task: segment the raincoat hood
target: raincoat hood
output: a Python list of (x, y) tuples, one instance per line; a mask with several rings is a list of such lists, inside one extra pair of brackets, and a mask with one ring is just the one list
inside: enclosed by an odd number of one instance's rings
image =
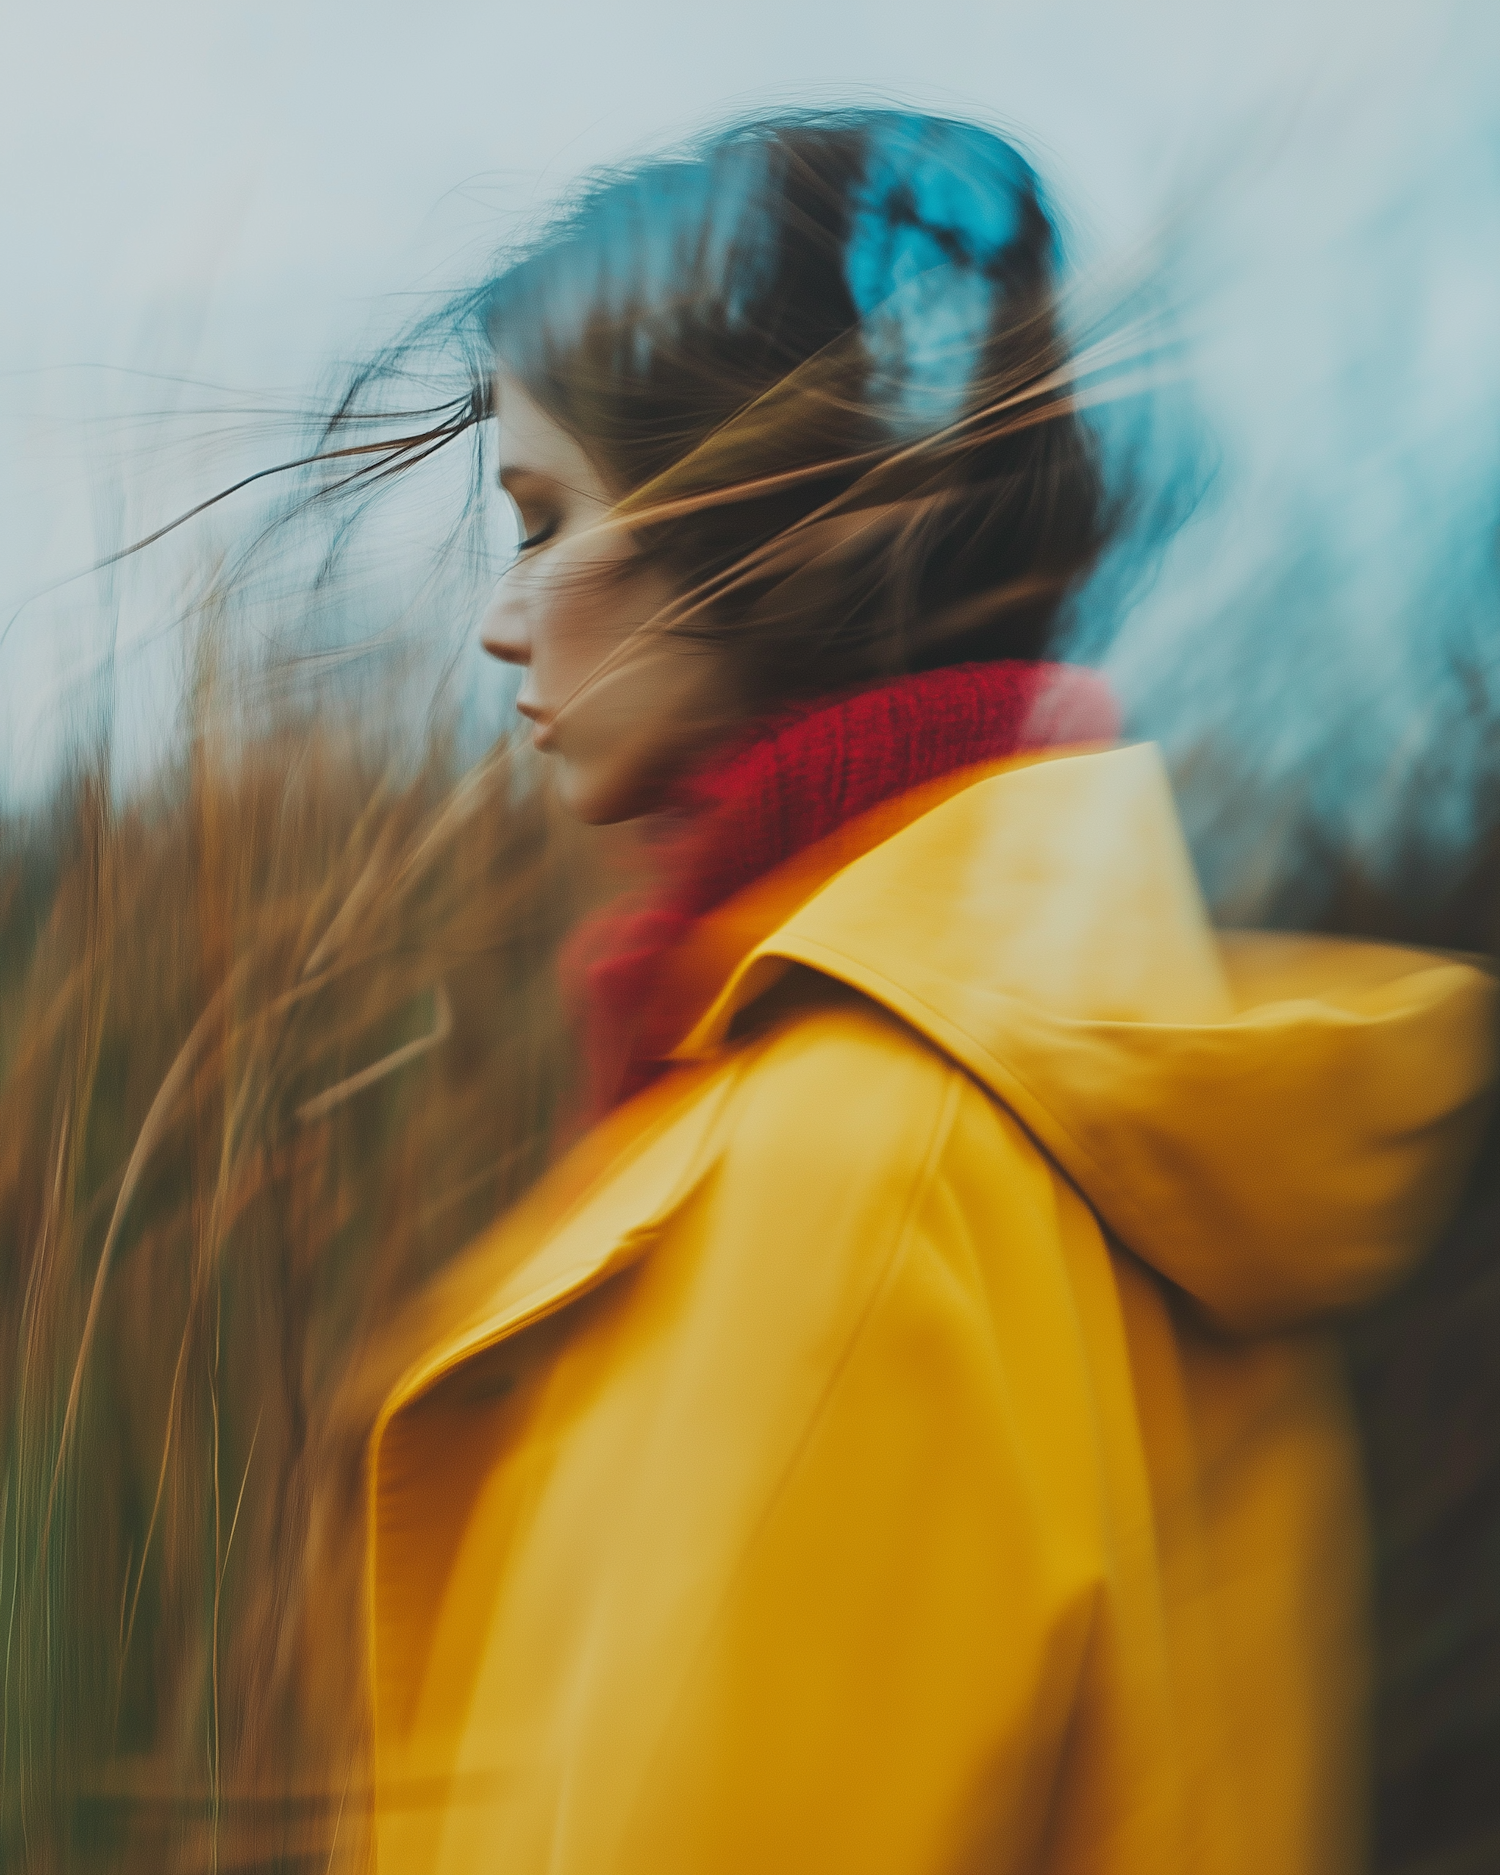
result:
[[(1446, 1220), (1483, 1120), (1493, 1053), (1494, 981), (1471, 962), (1362, 942), (1213, 931), (1201, 899), (1158, 752), (1140, 745), (1011, 765), (957, 790), (832, 874), (746, 950), (676, 1053), (681, 1060), (710, 1054), (740, 1015), (794, 964), (848, 984), (901, 1017), (993, 1092), (1028, 1128), (1124, 1246), (1237, 1331), (1287, 1324), (1368, 1299), (1419, 1255)], [(754, 892), (709, 920), (702, 947), (725, 956), (758, 917)]]

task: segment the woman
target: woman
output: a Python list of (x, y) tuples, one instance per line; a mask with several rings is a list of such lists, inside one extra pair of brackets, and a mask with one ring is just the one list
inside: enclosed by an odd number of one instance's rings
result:
[(651, 900), (580, 938), (571, 965), (586, 1004), (595, 1124), (521, 1208), (476, 1244), (424, 1307), (418, 1354), (381, 1413), (372, 1444), (370, 1599), (381, 1869), (574, 1873), (1331, 1870), (1359, 1863), (1362, 1587), (1360, 1491), (1339, 1376), (1319, 1324), (1409, 1267), (1442, 1220), (1471, 1149), (1490, 1072), (1490, 984), (1463, 964), (1376, 946), (1211, 932), (1154, 752), (1123, 746), (1098, 681), (1036, 661), (1106, 535), (1108, 503), (1054, 309), (1055, 238), (1033, 172), (1001, 139), (955, 122), (866, 111), (754, 124), (590, 190), (486, 292), (501, 476), (525, 535), (483, 627), (487, 647), (522, 670), (519, 703), (572, 811), (595, 823), (646, 817), (660, 876)]

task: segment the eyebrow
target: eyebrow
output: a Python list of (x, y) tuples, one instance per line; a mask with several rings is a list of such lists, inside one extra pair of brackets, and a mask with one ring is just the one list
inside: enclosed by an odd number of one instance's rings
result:
[(513, 498), (517, 497), (517, 484), (537, 483), (584, 501), (599, 503), (607, 508), (610, 504), (608, 499), (599, 497), (590, 490), (579, 487), (560, 473), (522, 464), (512, 464), (499, 467), (496, 478), (498, 486)]

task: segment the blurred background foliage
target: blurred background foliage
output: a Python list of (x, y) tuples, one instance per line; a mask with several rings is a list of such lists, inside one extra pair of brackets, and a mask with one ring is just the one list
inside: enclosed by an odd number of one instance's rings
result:
[(554, 813), (523, 758), (506, 742), (464, 773), (439, 735), (418, 762), (398, 762), (354, 713), (228, 729), (216, 687), (213, 627), (200, 634), (186, 759), (131, 801), (113, 798), (104, 745), (42, 805), (0, 827), (0, 1867), (22, 1870), (323, 1869), (364, 1865), (361, 1447), (401, 1347), (390, 1331), (412, 1289), (505, 1206), (541, 1167), (572, 1073), (550, 965), (558, 938), (587, 896), (596, 856)]

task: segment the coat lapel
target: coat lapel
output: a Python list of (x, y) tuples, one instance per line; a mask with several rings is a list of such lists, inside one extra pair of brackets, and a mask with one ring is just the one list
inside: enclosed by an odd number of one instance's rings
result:
[(421, 1304), (421, 1319), (408, 1325), (407, 1337), (423, 1350), (390, 1392), (376, 1422), (375, 1443), (394, 1417), (468, 1358), (547, 1316), (639, 1259), (664, 1223), (692, 1192), (712, 1162), (718, 1124), (737, 1074), (734, 1065), (710, 1062), (660, 1083), (598, 1128), (518, 1207), (481, 1236)]

